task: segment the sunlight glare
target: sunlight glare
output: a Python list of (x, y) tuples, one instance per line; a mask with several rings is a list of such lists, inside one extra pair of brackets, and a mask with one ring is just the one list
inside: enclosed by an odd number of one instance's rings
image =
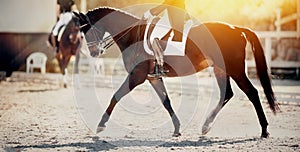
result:
[(253, 18), (261, 20), (263, 19), (270, 18), (275, 18), (274, 13), (275, 15), (276, 8), (280, 7), (284, 2), (289, 0), (186, 0), (186, 7), (188, 12), (195, 17), (201, 20), (208, 21), (213, 20), (217, 20), (226, 21), (231, 20), (235, 18), (239, 18), (243, 19), (243, 16), (249, 16), (249, 18)]

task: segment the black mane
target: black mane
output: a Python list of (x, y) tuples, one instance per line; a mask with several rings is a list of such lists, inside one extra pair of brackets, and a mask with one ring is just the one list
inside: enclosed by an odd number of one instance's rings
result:
[(119, 12), (119, 13), (124, 15), (125, 16), (129, 16), (136, 20), (140, 20), (139, 19), (136, 15), (135, 17), (134, 15), (119, 9), (114, 8), (110, 7), (99, 7), (88, 11), (86, 14), (88, 17), (98, 17), (99, 20), (101, 18), (108, 14), (112, 13), (113, 12)]

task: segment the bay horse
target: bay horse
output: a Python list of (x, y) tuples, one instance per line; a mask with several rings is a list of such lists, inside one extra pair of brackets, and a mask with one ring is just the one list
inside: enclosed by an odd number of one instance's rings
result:
[[(220, 91), (220, 99), (216, 108), (210, 113), (202, 127), (202, 133), (206, 134), (209, 130), (213, 121), (218, 113), (233, 96), (233, 92), (230, 83), (230, 78), (234, 79), (238, 86), (247, 96), (254, 106), (262, 129), (261, 137), (266, 139), (269, 135), (267, 129), (268, 123), (259, 98), (257, 89), (250, 82), (245, 72), (245, 48), (247, 40), (251, 43), (257, 67), (257, 73), (270, 107), (274, 114), (279, 110), (272, 88), (265, 57), (262, 47), (257, 36), (253, 31), (249, 29), (222, 23), (209, 22), (193, 26), (188, 34), (188, 38), (185, 49), (185, 56), (165, 56), (165, 68), (168, 70), (167, 77), (179, 77), (193, 74), (213, 65), (215, 75)], [(80, 13), (75, 14), (79, 19), (81, 25), (81, 29), (85, 34), (87, 42), (95, 45), (90, 47), (90, 53), (94, 55), (101, 51), (97, 50), (105, 40), (96, 36), (107, 32), (111, 34), (111, 38), (121, 50), (125, 68), (128, 72), (128, 76), (120, 87), (114, 94), (97, 127), (97, 133), (101, 131), (106, 127), (105, 124), (109, 119), (115, 106), (122, 98), (136, 87), (148, 80), (161, 100), (164, 107), (168, 112), (175, 128), (173, 136), (180, 136), (180, 122), (173, 109), (162, 78), (154, 79), (147, 76), (153, 69), (153, 56), (147, 54), (144, 49), (143, 44), (144, 33), (146, 26), (146, 21), (123, 11), (112, 8), (100, 8), (88, 11), (86, 14)]]
[[(63, 84), (66, 89), (67, 87), (67, 80), (68, 74), (67, 67), (70, 60), (71, 56), (76, 55), (75, 64), (75, 73), (78, 73), (78, 65), (80, 57), (80, 53), (78, 51), (80, 50), (81, 46), (82, 38), (80, 30), (80, 26), (79, 21), (77, 17), (73, 16), (69, 23), (66, 25), (59, 42), (58, 43), (58, 47), (56, 51), (57, 51), (56, 58), (58, 61), (61, 73), (62, 73), (63, 77), (64, 84)], [(49, 41), (53, 48), (56, 48), (56, 43), (54, 39), (49, 38)]]

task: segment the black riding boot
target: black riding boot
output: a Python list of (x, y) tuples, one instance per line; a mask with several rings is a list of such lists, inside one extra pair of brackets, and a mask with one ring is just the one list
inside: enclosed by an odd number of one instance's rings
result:
[(154, 63), (155, 65), (154, 69), (154, 73), (150, 74), (148, 74), (149, 77), (156, 78), (160, 78), (168, 75), (165, 73), (169, 71), (165, 70), (163, 64), (164, 66), (163, 54), (163, 50), (159, 42), (159, 39), (157, 38), (155, 38), (152, 47), (154, 53), (155, 59)]
[(55, 50), (57, 54), (59, 50), (58, 47), (59, 47), (58, 36), (54, 36), (53, 34), (50, 34), (48, 39), (49, 43), (53, 46), (51, 47), (55, 47)]
[(157, 79), (162, 77), (166, 77), (167, 76), (166, 72), (167, 74), (168, 70), (165, 70), (164, 67), (156, 63), (158, 62), (155, 60), (154, 72), (150, 74), (148, 74), (148, 77), (154, 78), (158, 78)]

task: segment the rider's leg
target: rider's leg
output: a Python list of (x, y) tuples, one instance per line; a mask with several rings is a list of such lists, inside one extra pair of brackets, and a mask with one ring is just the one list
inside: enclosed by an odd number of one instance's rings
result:
[(48, 38), (49, 44), (50, 42), (51, 48), (52, 46), (54, 50), (55, 48), (54, 52), (55, 50), (58, 54), (58, 43), (59, 45), (57, 38), (57, 36), (54, 36), (53, 33), (50, 33), (49, 37)]
[(160, 78), (163, 76), (166, 76), (166, 72), (163, 67), (164, 65), (163, 54), (163, 50), (159, 42), (159, 39), (157, 38), (155, 38), (153, 43), (152, 46), (153, 49), (156, 62), (155, 65), (154, 73), (148, 75), (149, 77)]
[(71, 12), (68, 12), (61, 14), (59, 19), (54, 28), (52, 32), (54, 36), (57, 36), (60, 28), (61, 26), (66, 25), (69, 23), (72, 18), (72, 14)]
[(159, 42), (159, 40), (160, 39), (156, 38), (155, 37), (154, 42), (152, 46), (156, 53), (156, 59), (159, 66), (163, 66), (164, 65), (163, 54), (163, 50)]
[(58, 46), (59, 48), (58, 43), (59, 45), (58, 38), (58, 33), (60, 29), (63, 25), (67, 25), (70, 21), (72, 18), (72, 13), (70, 12), (65, 12), (67, 13), (62, 13), (59, 18), (58, 22), (56, 23), (52, 31), (52, 35), (51, 33), (50, 38), (52, 42), (53, 44), (54, 42), (53, 46), (56, 48), (56, 52), (58, 52)]

